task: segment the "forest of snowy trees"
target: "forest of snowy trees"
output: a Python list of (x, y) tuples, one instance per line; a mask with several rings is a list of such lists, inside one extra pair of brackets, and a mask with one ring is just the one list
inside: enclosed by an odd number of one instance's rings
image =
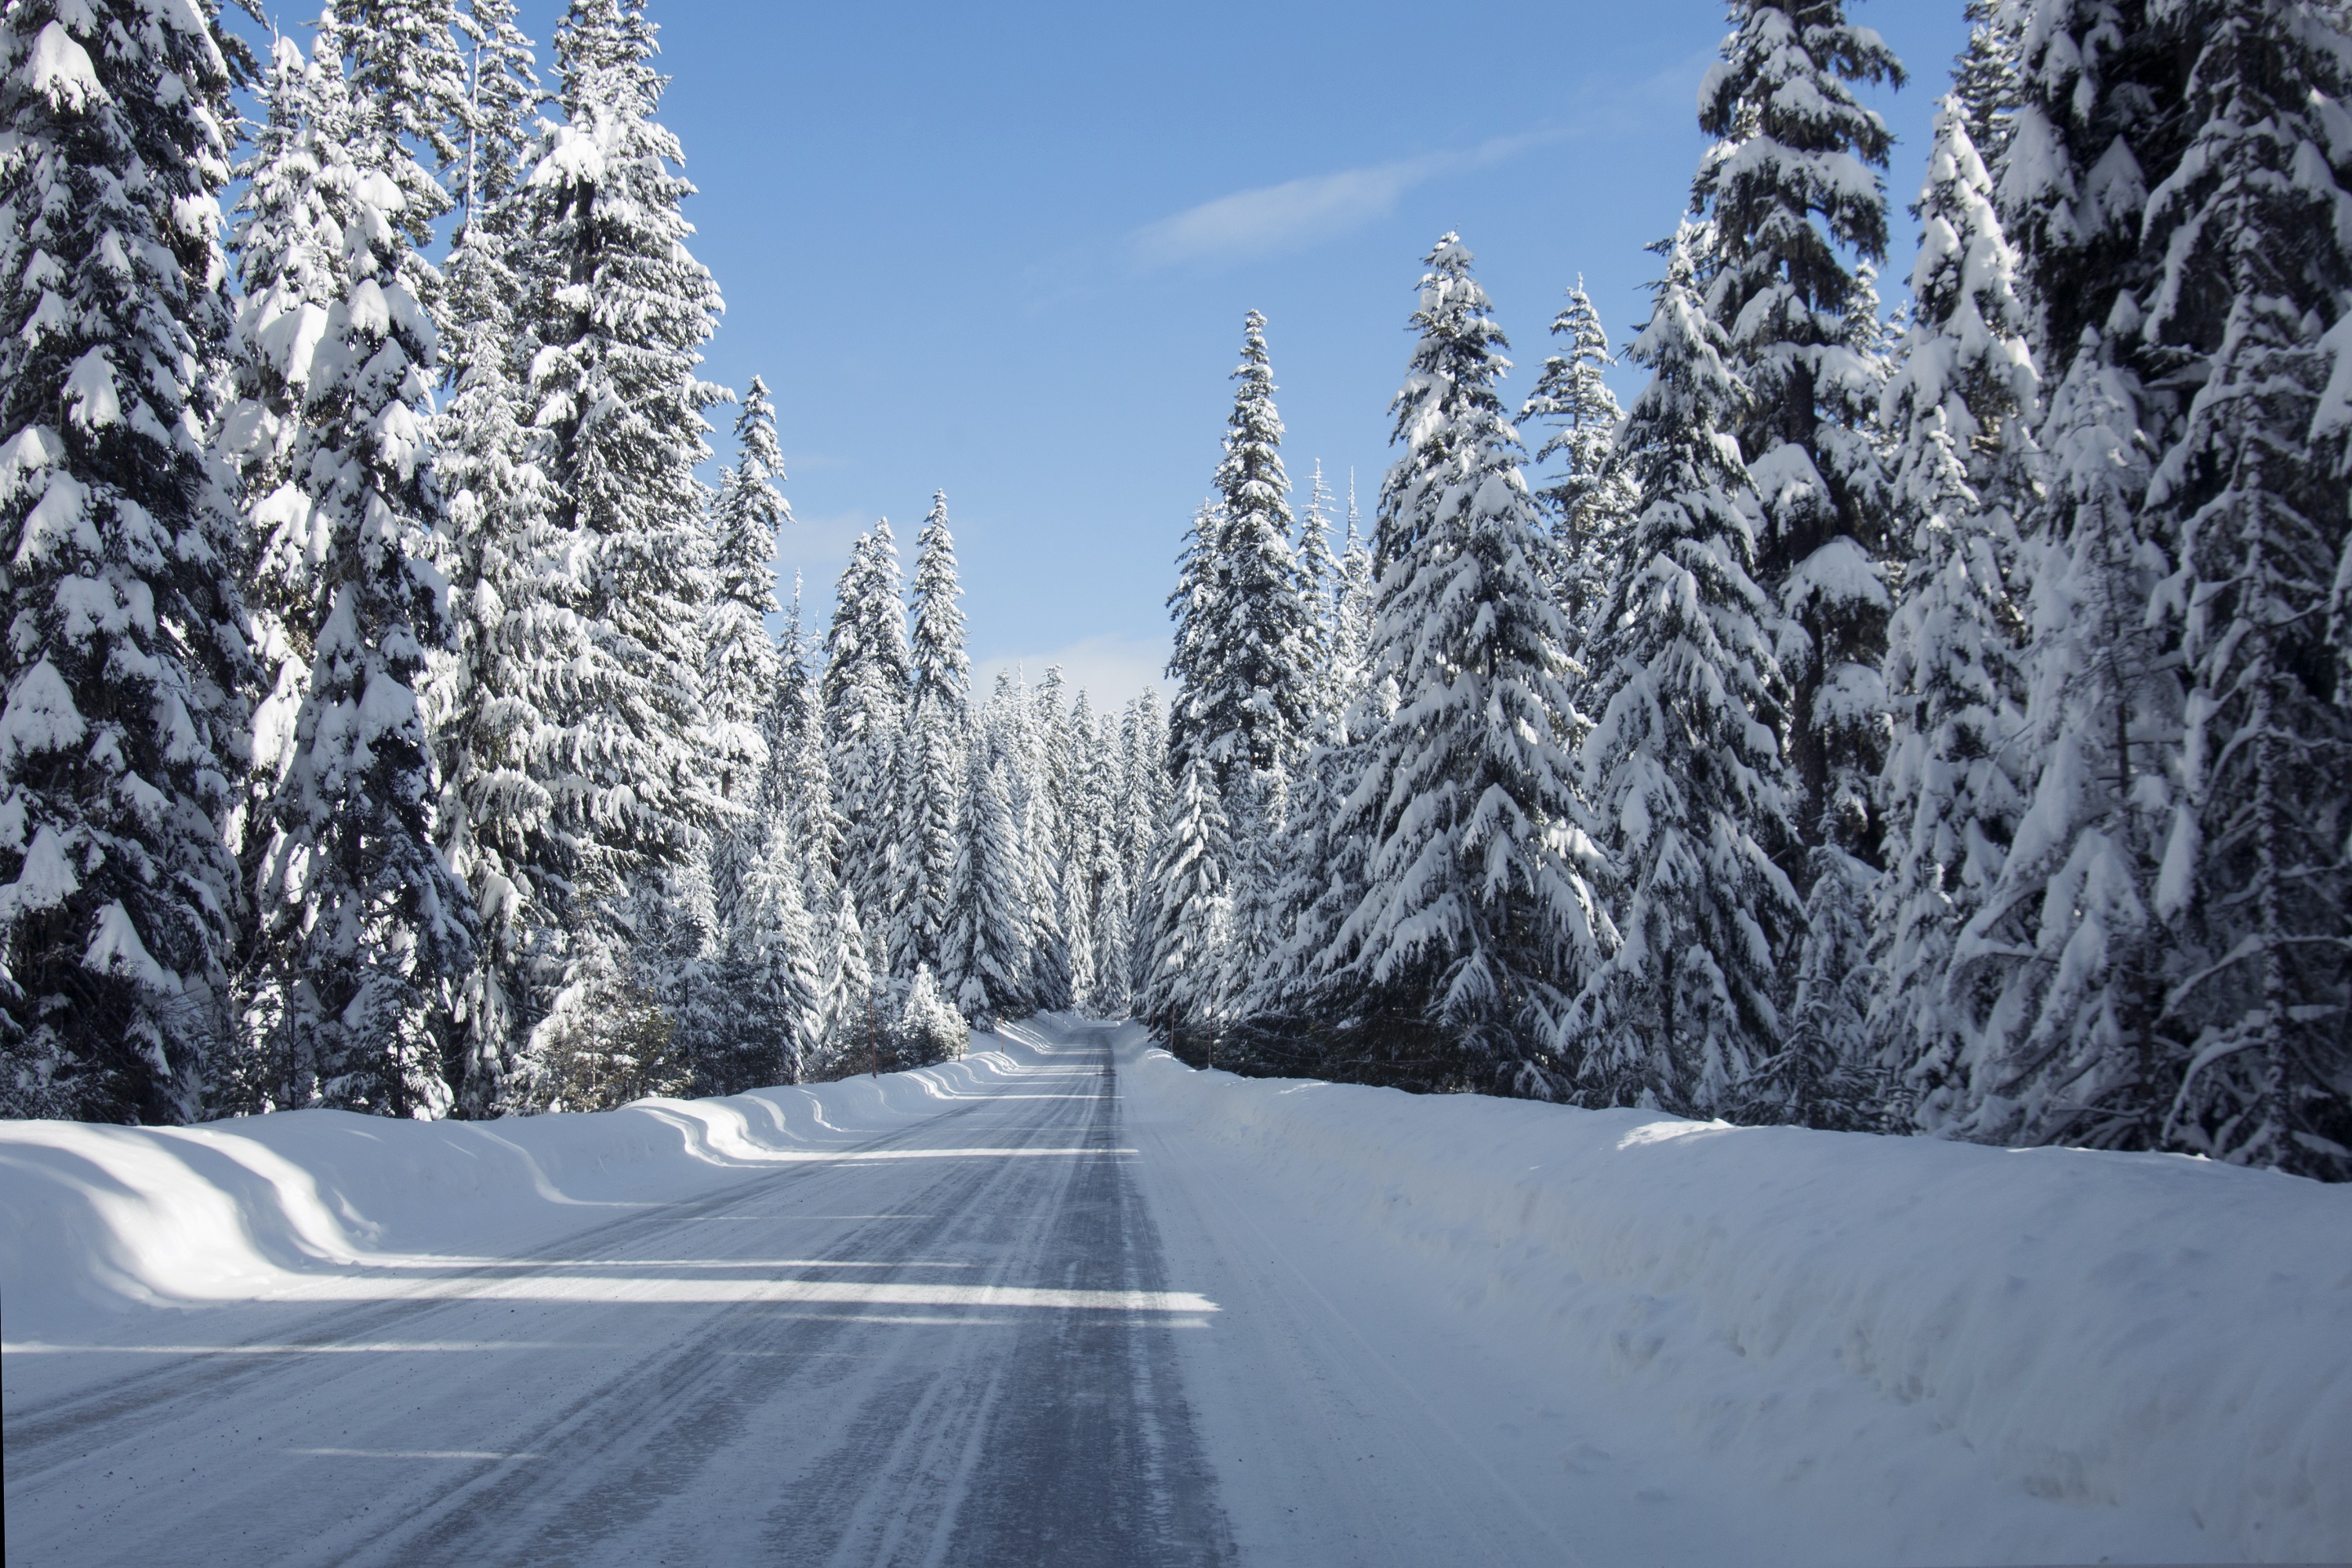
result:
[[(1839, 0), (1740, 1), (1699, 101), (1705, 151), (1629, 357), (1650, 379), (1621, 409), (1608, 332), (1579, 284), (1524, 399), (1506, 402), (1507, 345), (1457, 236), (1425, 256), (1389, 469), (1367, 519), (1316, 469), (1295, 508), (1264, 319), (1248, 318), (1223, 457), (1178, 561), (1171, 701), (1100, 713), (1053, 673), (973, 692), (946, 498), (935, 495), (906, 571), (887, 522), (859, 538), (821, 635), (774, 582), (783, 470), (769, 392), (700, 378), (720, 291), (693, 257), (645, 0), (570, 0), (546, 79), (509, 0), (331, 0), (308, 40), (248, 47), (207, 0), (12, 0), (0, 22), (0, 490), (11, 623), (0, 662), (0, 1113), (163, 1123), (314, 1105), (419, 1118), (587, 1108), (945, 1058), (988, 1023), (1040, 1008), (1140, 1016), (1182, 1057), (1222, 1066), (1824, 1127), (2168, 1151), (2352, 1178), (2352, 16), (2341, 0), (1971, 0), (1972, 39), (1936, 110), (1907, 299), (1885, 310), (1889, 127), (1856, 93), (1905, 69)], [(732, 461), (708, 484), (716, 418), (732, 422)]]
[(1289, 506), (1263, 322), (1250, 320), (1216, 491), (1194, 520), (1177, 594), (1168, 812), (1147, 898), (1139, 1010), (1181, 1056), (1227, 1066), (1822, 1127), (2186, 1152), (2344, 1180), (2352, 1169), (2352, 556), (2347, 435), (2352, 428), (2352, 16), (2338, 0), (1973, 0), (1971, 41), (1936, 110), (1908, 300), (1887, 320), (1874, 279), (1888, 250), (1887, 125), (1855, 95), (1904, 68), (1837, 1), (1740, 1), (1699, 101), (1706, 150), (1631, 356), (1650, 381), (1626, 411), (1611, 395), (1609, 339), (1580, 285), (1552, 327), (1559, 342), (1516, 411), (1503, 401), (1504, 341), (1455, 235), (1429, 252), (1376, 516), (1334, 556), (1319, 474), (1302, 519)]
[[(678, 146), (659, 123), (654, 29), (638, 0), (574, 0), (556, 32), (548, 85), (506, 0), (331, 0), (309, 41), (249, 49), (205, 1), (30, 0), (0, 19), (0, 297), (10, 630), (0, 736), (0, 1111), (154, 1123), (306, 1106), (424, 1117), (604, 1107), (647, 1092), (716, 1092), (959, 1055), (972, 1022), (1072, 1005), (1124, 1013), (1134, 907), (1160, 803), (1161, 720), (1150, 699), (1100, 716), (1057, 679), (972, 698), (946, 499), (937, 496), (918, 542), (910, 620), (888, 525), (860, 540), (822, 642), (803, 637), (796, 595), (779, 647), (773, 556), (787, 513), (772, 405), (757, 379), (738, 396), (697, 374), (721, 299), (688, 248)], [(713, 409), (734, 404), (734, 463), (706, 485)]]

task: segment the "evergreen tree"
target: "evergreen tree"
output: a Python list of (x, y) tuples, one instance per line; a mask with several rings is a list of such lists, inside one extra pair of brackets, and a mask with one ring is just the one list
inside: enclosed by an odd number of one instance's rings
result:
[(886, 931), (897, 892), (895, 845), (898, 816), (893, 796), (894, 762), (905, 721), (910, 673), (897, 551), (886, 519), (857, 542), (837, 586), (835, 608), (826, 640), (827, 658), (821, 689), (827, 752), (831, 760), (835, 799), (845, 826), (839, 875), (859, 904), (862, 924)]
[(815, 925), (804, 903), (802, 871), (782, 826), (771, 820), (743, 881), (733, 922), (727, 931), (723, 993), (731, 1006), (725, 1043), (732, 1047), (723, 1082), (728, 1091), (802, 1081), (805, 1065), (816, 1055), (824, 1031), (823, 982), (817, 963)]
[[(680, 204), (694, 187), (672, 168), (683, 158), (677, 139), (655, 121), (665, 81), (651, 67), (656, 31), (637, 5), (619, 0), (572, 0), (554, 37), (562, 120), (537, 138), (527, 220), (538, 262), (528, 326), (537, 345), (530, 380), (565, 547), (580, 552), (574, 608), (588, 628), (594, 657), (573, 678), (562, 723), (566, 779), (561, 817), (580, 847), (586, 910), (619, 917), (619, 892), (658, 889), (665, 871), (702, 856), (712, 822), (729, 812), (699, 732), (704, 696), (699, 636), (712, 592), (703, 488), (695, 470), (709, 455), (703, 411), (724, 395), (695, 374), (721, 301), (709, 272), (688, 252)], [(618, 981), (618, 929), (576, 921), (565, 1005), (591, 1006)]]
[(2352, 868), (2346, 863), (2352, 726), (2326, 640), (2326, 607), (2347, 537), (2340, 443), (2310, 439), (2331, 369), (2321, 338), (2345, 320), (2352, 289), (2352, 155), (2335, 110), (2352, 84), (2352, 39), (2344, 13), (2271, 0), (2217, 0), (2196, 9), (2199, 57), (2188, 80), (2187, 109), (2199, 128), (2175, 173), (2149, 193), (2145, 244), (2164, 257), (2141, 331), (2153, 353), (2201, 363), (2204, 371), (2149, 483), (2144, 531), (2176, 543), (2175, 569), (2155, 603), (2179, 630), (2188, 688), (2180, 785), (2155, 889), (2155, 911), (2173, 937), (2158, 1038), (2180, 1063), (2163, 1117), (2162, 1144), (2232, 1161), (2352, 1178), (2352, 1029), (2347, 1029)]
[(1601, 936), (1582, 868), (1561, 851), (1576, 811), (1559, 737), (1571, 721), (1562, 617), (1540, 575), (1545, 537), (1520, 470), (1524, 454), (1495, 388), (1507, 346), (1459, 238), (1449, 233), (1428, 254), (1413, 324), (1421, 332), (1404, 384), (1391, 406), (1402, 454), (1383, 483), (1377, 553), (1381, 562), (1373, 666), (1394, 679), (1401, 703), (1370, 739), (1347, 807), (1350, 828), (1370, 844), (1364, 899), (1342, 926), (1324, 967), (1370, 990), (1401, 1031), (1391, 1048), (1412, 1077), (1549, 1096), (1554, 1080), (1544, 1066), (1562, 999), (1560, 988), (1594, 960)]
[(1332, 668), (1335, 685), (1335, 710), (1343, 721), (1369, 696), (1370, 656), (1376, 594), (1370, 545), (1361, 533), (1351, 474), (1344, 546), (1339, 560), (1333, 597)]
[(438, 561), (449, 579), (457, 645), (434, 658), (423, 703), (440, 774), (439, 845), (454, 873), (467, 884), (481, 918), (477, 965), (461, 988), (457, 1014), (465, 1046), (455, 1109), (479, 1117), (513, 1106), (527, 1092), (520, 1047), (562, 977), (561, 952), (579, 856), (556, 808), (567, 777), (560, 723), (569, 675), (590, 653), (586, 626), (570, 608), (578, 586), (562, 542), (521, 384), (530, 358), (518, 310), (531, 268), (521, 188), (524, 112), (540, 100), (530, 49), (503, 0), (478, 0), (463, 22), (478, 40), (471, 78), (461, 212), (441, 290), (442, 363), (453, 395), (433, 427), (436, 469), (446, 500)]
[(1776, 731), (1784, 691), (1768, 629), (1772, 606), (1756, 581), (1758, 513), (1738, 447), (1722, 434), (1738, 427), (1748, 393), (1728, 368), (1728, 336), (1710, 319), (1698, 291), (1706, 230), (1686, 223), (1673, 242), (1650, 322), (1630, 351), (1654, 375), (1628, 417), (1622, 448), (1643, 501), (1593, 652), (1595, 721), (1579, 756), (1613, 890), (1619, 946), (1587, 984), (1562, 1036), (1580, 1047), (1580, 1095), (1588, 1104), (1651, 1104), (1685, 1113), (1712, 1114), (1750, 1068), (1780, 1048), (1775, 961), (1801, 916), (1798, 896), (1773, 855), (1794, 833)]
[[(258, 402), (282, 417), (283, 481), (255, 498), (251, 521), (292, 654), (309, 664), (258, 835), (259, 960), (251, 1015), (266, 1060), (257, 1085), (265, 1106), (322, 1104), (391, 1115), (439, 1116), (452, 1110), (462, 1062), (453, 1033), (457, 988), (473, 969), (474, 910), (435, 842), (433, 763), (417, 695), (428, 650), (452, 643), (445, 579), (430, 561), (442, 510), (426, 441), (438, 343), (424, 303), (439, 281), (417, 251), (447, 198), (410, 152), (410, 137), (432, 151), (442, 108), (463, 101), (452, 52), (424, 52), (405, 73), (388, 68), (376, 26), (404, 37), (439, 13), (385, 5), (345, 19), (329, 9), (299, 111), (314, 122), (293, 171), (256, 179), (267, 190), (310, 179), (320, 195), (299, 209), (317, 233), (271, 249), (315, 248), (325, 268), (248, 279), (264, 286), (264, 305), (241, 318), (243, 358)], [(353, 63), (348, 87), (333, 52), (349, 47)]]
[(244, 747), (239, 695), (248, 684), (234, 530), (196, 436), (214, 414), (210, 381), (229, 331), (215, 198), (230, 178), (223, 131), (233, 122), (230, 62), (209, 6), (154, 7), (124, 0), (26, 0), (0, 19), (0, 495), (12, 550), (1, 576), (11, 631), (0, 652), (0, 1111), (157, 1123), (201, 1115), (211, 1052), (221, 1041), (238, 882), (222, 837)]
[(1899, 371), (1885, 393), (1885, 420), (1897, 436), (1893, 510), (1905, 540), (1905, 592), (1890, 624), (1885, 678), (1898, 724), (1877, 795), (1885, 830), (1885, 873), (1874, 892), (1874, 962), (1882, 975), (1870, 1030), (1904, 1079), (1906, 1096), (1935, 1098), (1954, 1072), (1965, 1029), (1946, 987), (1953, 941), (2000, 872), (2023, 806), (2016, 739), (2022, 719), (2021, 621), (2009, 589), (2019, 550), (2014, 509), (2032, 504), (2034, 447), (2027, 426), (2039, 400), (2014, 260), (1990, 202), (1990, 180), (1969, 136), (1968, 105), (1955, 96), (1941, 104), (1918, 212), (1923, 238), (1910, 284), (1916, 310)]
[(912, 637), (908, 656), (909, 709), (916, 708), (927, 694), (938, 693), (945, 711), (960, 731), (969, 721), (971, 672), (964, 618), (958, 602), (962, 595), (944, 491), (938, 491), (919, 540), (917, 567), (913, 589)]
[(1027, 985), (1031, 1005), (1039, 1011), (1063, 1011), (1074, 1005), (1067, 886), (1066, 791), (1069, 773), (1065, 717), (1060, 699), (1064, 682), (1060, 667), (1053, 666), (1031, 703), (1007, 715), (1006, 752), (1013, 760), (1009, 792), (1017, 833), (1026, 853), (1029, 916)]
[(988, 741), (977, 736), (967, 749), (964, 790), (957, 816), (961, 825), (957, 862), (950, 894), (945, 965), (940, 977), (963, 1016), (978, 1027), (991, 1027), (998, 1019), (1021, 1016), (1030, 1010), (1024, 981), (1028, 925), (1025, 858), (1016, 835), (1002, 763), (992, 759)]
[(1564, 471), (1535, 492), (1553, 526), (1550, 577), (1570, 628), (1570, 652), (1579, 650), (1607, 589), (1609, 573), (1632, 519), (1636, 499), (1630, 479), (1615, 462), (1616, 432), (1623, 415), (1602, 374), (1614, 365), (1607, 336), (1580, 278), (1549, 331), (1570, 345), (1567, 353), (1550, 355), (1517, 416), (1521, 425), (1538, 419), (1555, 426), (1533, 457), (1536, 464), (1563, 458)]
[(1711, 218), (1712, 273), (1706, 280), (1707, 312), (1727, 335), (1728, 367), (1750, 394), (1737, 430), (1761, 516), (1757, 579), (1788, 619), (1780, 662), (1792, 688), (1786, 742), (1799, 790), (1793, 814), (1805, 847), (1828, 845), (1868, 858), (1874, 851), (1867, 788), (1884, 759), (1876, 673), (1890, 602), (1876, 553), (1883, 544), (1884, 483), (1872, 426), (1881, 391), (1868, 339), (1878, 331), (1866, 276), (1845, 263), (1883, 261), (1888, 230), (1881, 171), (1893, 139), (1880, 116), (1858, 103), (1854, 83), (1904, 80), (1903, 68), (1874, 33), (1846, 23), (1842, 0), (1736, 0), (1732, 31), (1700, 91), (1700, 129), (1716, 139), (1693, 184), (1692, 209)]
[(1232, 847), (1212, 763), (1197, 754), (1185, 763), (1160, 827), (1150, 880), (1154, 890), (1153, 919), (1140, 990), (1140, 1014), (1146, 1023), (1181, 1053), (1188, 1038), (1196, 1051), (1211, 1041), (1224, 1021), (1220, 1003), (1221, 952), (1229, 907), (1228, 880)]
[(2136, 380), (2092, 333), (2053, 394), (2043, 440), (2052, 466), (2051, 492), (2022, 562), (2028, 582), (2027, 713), (2016, 750), (2039, 763), (2008, 855), (1983, 901), (1956, 940), (1948, 985), (1968, 1009), (1969, 1037), (1955, 1086), (1918, 1106), (1922, 1124), (1993, 1141), (2148, 1146), (2165, 1116), (2164, 1070), (2154, 1030), (2161, 998), (2150, 898), (2172, 795), (2170, 746), (2183, 721), (2179, 676), (2146, 610), (2168, 563), (2139, 532), (2135, 512), (2147, 479)]
[(954, 810), (961, 784), (961, 764), (969, 721), (969, 667), (956, 565), (943, 493), (937, 493), (919, 544), (909, 655), (909, 714), (898, 782), (898, 874), (892, 947), (892, 972), (910, 976), (921, 967), (941, 970), (957, 849)]
[(2004, 232), (2018, 252), (2038, 362), (2053, 392), (2039, 441), (2048, 464), (2047, 492), (2027, 519), (2018, 576), (2027, 583), (2026, 717), (2012, 753), (2027, 760), (2026, 805), (2000, 874), (1956, 940), (1948, 987), (1969, 1034), (1953, 1081), (1927, 1092), (1914, 1115), (1928, 1128), (2010, 1142), (2063, 1140), (2142, 1147), (2158, 1143), (2177, 1069), (2173, 1039), (2158, 1027), (2167, 988), (2152, 900), (2179, 776), (2183, 697), (2169, 619), (2150, 614), (2152, 597), (2177, 562), (2179, 542), (2147, 529), (2141, 510), (2153, 454), (2170, 439), (2179, 397), (2168, 383), (2183, 369), (2179, 354), (2150, 353), (2140, 334), (2162, 256), (2144, 241), (2148, 187), (2169, 179), (2191, 130), (2184, 103), (2186, 68), (2196, 58), (2189, 9), (2131, 0), (2033, 0), (2018, 12), (2014, 107), (1994, 186)]
[[(752, 378), (735, 430), (738, 460), (723, 476), (711, 512), (716, 584), (704, 630), (704, 683), (712, 750), (719, 762), (719, 788), (730, 800), (750, 807), (768, 766), (768, 742), (761, 720), (783, 671), (766, 619), (778, 613), (773, 564), (780, 531), (791, 519), (790, 508), (776, 487), (784, 475), (771, 400), (763, 381)], [(723, 881), (719, 889), (723, 910), (732, 891)]]
[(1206, 552), (1205, 597), (1189, 598), (1179, 606), (1179, 658), (1169, 670), (1181, 687), (1171, 720), (1171, 751), (1180, 767), (1196, 754), (1209, 759), (1223, 789), (1241, 772), (1285, 767), (1294, 759), (1312, 721), (1316, 689), (1314, 617), (1299, 589), (1298, 567), (1289, 544), (1295, 522), (1286, 500), (1290, 489), (1278, 455), (1282, 427), (1275, 404), (1262, 316), (1254, 311), (1246, 318), (1242, 364), (1233, 374), (1239, 385), (1214, 482), (1219, 498), (1213, 531), (1202, 531), (1197, 547)]
[(1342, 585), (1342, 567), (1330, 544), (1330, 522), (1335, 499), (1326, 485), (1319, 459), (1314, 466), (1307, 507), (1300, 521), (1297, 553), (1299, 574), (1299, 592), (1307, 608), (1307, 668), (1312, 677), (1316, 700), (1307, 730), (1310, 735), (1326, 726), (1343, 697), (1334, 671), (1335, 596)]

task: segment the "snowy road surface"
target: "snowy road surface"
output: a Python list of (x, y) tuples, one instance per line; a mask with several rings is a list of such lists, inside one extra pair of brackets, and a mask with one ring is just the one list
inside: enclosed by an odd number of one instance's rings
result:
[[(402, 1127), (399, 1154), (363, 1120), (303, 1114), (246, 1132), (155, 1134), (26, 1125), (0, 1141), (0, 1246), (16, 1309), (5, 1356), (6, 1560), (12, 1563), (437, 1563), (953, 1564), (1927, 1563), (2316, 1560), (2352, 1531), (2326, 1477), (2344, 1474), (2346, 1275), (2298, 1237), (2342, 1235), (2342, 1193), (2171, 1163), (2094, 1155), (2006, 1163), (1999, 1152), (1697, 1124), (1193, 1075), (1100, 1026), (1040, 1020), (964, 1068), (785, 1095), (800, 1121), (761, 1147), (719, 1136), (733, 1101), (468, 1129)], [(2286, 1261), (2251, 1282), (2274, 1314), (2250, 1351), (2198, 1324), (2242, 1305), (2170, 1295), (2128, 1270), (2148, 1215), (2220, 1259), (2232, 1235)], [(358, 1181), (352, 1148), (402, 1176), (418, 1213), (513, 1210), (486, 1241), (335, 1258), (341, 1191), (394, 1214), (401, 1194)], [(1898, 1249), (1945, 1198), (2011, 1231), (2022, 1212), (2107, 1290), (1958, 1235), (1906, 1261)], [(524, 1148), (544, 1210), (514, 1209), (517, 1179), (485, 1163), (453, 1197), (433, 1186), (484, 1151)], [(1648, 1193), (1665, 1207), (1627, 1243), (1578, 1230)], [(40, 1298), (30, 1258), (90, 1263), (79, 1297)], [(1889, 1257), (1933, 1310), (1897, 1342), (1906, 1300), (1868, 1272)], [(1979, 1251), (1985, 1289), (1939, 1283), (1929, 1261)], [(168, 1298), (213, 1306), (122, 1306), (133, 1264)], [(2215, 1426), (2205, 1385), (2260, 1434)], [(2067, 1223), (2116, 1237), (2116, 1254), (2091, 1256)], [(2162, 1334), (2216, 1350), (2200, 1372)], [(2181, 1370), (2159, 1391), (2134, 1365)]]

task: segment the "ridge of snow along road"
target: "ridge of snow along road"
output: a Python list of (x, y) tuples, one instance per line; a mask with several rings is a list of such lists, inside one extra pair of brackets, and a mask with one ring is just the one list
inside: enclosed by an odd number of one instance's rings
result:
[(1336, 1228), (1368, 1230), (1453, 1281), (1458, 1306), (1558, 1365), (1580, 1366), (1643, 1405), (1670, 1407), (1685, 1439), (1710, 1447), (1742, 1446), (1771, 1474), (1793, 1481), (1808, 1469), (1897, 1481), (1933, 1458), (1921, 1446), (1958, 1438), (2032, 1497), (2144, 1516), (2182, 1510), (2207, 1543), (2250, 1561), (2352, 1562), (2352, 1188), (2178, 1156), (2047, 1148), (2009, 1150), (1925, 1139), (1697, 1122), (1648, 1110), (1604, 1110), (1194, 1071), (1129, 1027), (1119, 1037), (1122, 1090), (1132, 1104), (1235, 1150), (1246, 1164)]
[[(275, 1300), (322, 1301), (383, 1293), (383, 1280), (415, 1264), (446, 1265), (467, 1252), (509, 1255), (646, 1208), (696, 1197), (778, 1167), (808, 1163), (1067, 1154), (1077, 1151), (1038, 1148), (941, 1151), (859, 1147), (978, 1097), (1015, 1074), (1033, 1083), (1038, 1074), (991, 1051), (920, 1070), (694, 1101), (647, 1100), (608, 1112), (429, 1122), (314, 1110), (234, 1119), (187, 1128), (137, 1128), (58, 1121), (0, 1122), (0, 1284), (5, 1284), (8, 1346), (104, 1336), (127, 1308)], [(402, 1295), (437, 1289), (420, 1280), (397, 1280)]]

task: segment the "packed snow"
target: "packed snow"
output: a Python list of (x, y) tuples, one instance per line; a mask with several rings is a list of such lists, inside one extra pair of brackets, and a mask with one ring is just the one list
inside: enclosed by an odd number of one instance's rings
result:
[[(1074, 1046), (1112, 1039), (1130, 1168), (1167, 1253), (1165, 1299), (1202, 1310), (1179, 1340), (1186, 1392), (1244, 1562), (1467, 1561), (1934, 1563), (2316, 1561), (2352, 1558), (2352, 1189), (2192, 1159), (1823, 1132), (1192, 1071), (1140, 1031), (1042, 1017), (942, 1068), (703, 1101), (652, 1100), (598, 1114), (431, 1124), (310, 1110), (174, 1130), (34, 1122), (0, 1126), (0, 1248), (11, 1408), (121, 1366), (119, 1352), (286, 1337), (327, 1303), (381, 1299), (406, 1268), (530, 1256), (614, 1215), (704, 1197), (794, 1163), (836, 1163), (887, 1133), (904, 1157), (864, 1158), (875, 1182), (923, 1159), (929, 1119), (992, 1096), (1020, 1115)], [(751, 1288), (713, 1277), (700, 1301)]]

